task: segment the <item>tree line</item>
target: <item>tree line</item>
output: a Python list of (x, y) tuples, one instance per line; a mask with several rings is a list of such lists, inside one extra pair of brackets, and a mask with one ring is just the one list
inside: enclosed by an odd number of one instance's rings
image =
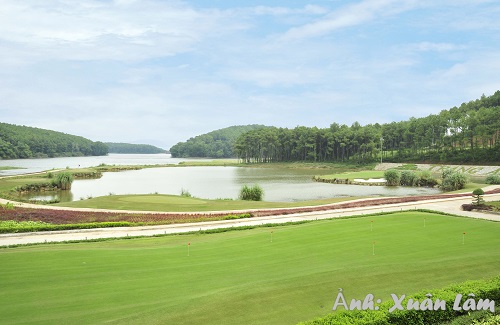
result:
[(332, 123), (329, 128), (323, 128), (299, 126), (293, 129), (272, 127), (252, 130), (238, 137), (234, 146), (236, 156), (246, 162), (316, 161), (320, 162), (337, 161), (369, 162), (381, 159), (392, 162), (421, 161), (436, 163), (441, 162), (482, 163), (499, 163), (500, 157), (500, 90), (491, 96), (481, 96), (481, 98), (424, 118), (411, 118), (405, 121), (382, 124), (375, 123), (363, 126), (356, 122), (349, 126)]
[(137, 154), (151, 154), (166, 153), (166, 150), (157, 147), (152, 145), (144, 144), (117, 143), (105, 142), (109, 150), (109, 153)]
[(171, 157), (180, 157), (184, 158), (193, 157), (231, 158), (236, 156), (233, 150), (236, 139), (242, 134), (249, 131), (264, 128), (267, 126), (259, 125), (243, 125), (238, 126), (233, 126), (217, 130), (191, 138), (184, 142), (180, 142), (170, 148)]
[(98, 141), (94, 142), (86, 138), (54, 131), (31, 127), (14, 125), (5, 123), (0, 123), (0, 159), (35, 158), (77, 156), (99, 156), (108, 154), (108, 147), (103, 143)]

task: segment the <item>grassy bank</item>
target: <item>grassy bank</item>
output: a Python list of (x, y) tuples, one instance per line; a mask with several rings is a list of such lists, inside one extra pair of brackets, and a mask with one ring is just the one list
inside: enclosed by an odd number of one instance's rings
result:
[(25, 169), (21, 167), (5, 166), (0, 166), (0, 171), (3, 170), (10, 170)]
[(384, 171), (364, 170), (365, 171), (360, 171), (348, 172), (325, 175), (322, 175), (321, 178), (326, 179), (351, 179), (349, 180), (358, 179), (383, 178), (384, 176)]
[(254, 201), (232, 200), (212, 200), (170, 195), (152, 194), (146, 195), (113, 195), (98, 197), (90, 199), (54, 204), (54, 206), (59, 206), (81, 208), (108, 209), (119, 210), (148, 211), (190, 212), (191, 211), (221, 211), (275, 208), (300, 207), (305, 206), (314, 206), (351, 200), (355, 198), (337, 198), (295, 202), (276, 202)]
[[(390, 299), (390, 293), (409, 294), (426, 289), (442, 288), (452, 283), (498, 275), (500, 264), (500, 223), (417, 212), (372, 217), (318, 221), (304, 224), (202, 235), (195, 234), (86, 243), (41, 245), (0, 250), (0, 275), (2, 286), (0, 293), (0, 310), (3, 324), (24, 323), (42, 323), (187, 324), (292, 324), (330, 313), (339, 287), (348, 298), (363, 299), (369, 292), (384, 300)], [(464, 244), (462, 238), (463, 232), (467, 233)], [(373, 219), (373, 231), (369, 230)]]

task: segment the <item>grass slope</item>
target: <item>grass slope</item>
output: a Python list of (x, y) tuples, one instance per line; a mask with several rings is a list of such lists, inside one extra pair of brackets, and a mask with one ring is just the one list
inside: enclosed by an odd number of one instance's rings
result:
[[(352, 219), (316, 221), (312, 223), (203, 235), (185, 235), (71, 244), (59, 244), (0, 249), (0, 312), (3, 324), (24, 323), (80, 323), (143, 324), (292, 324), (329, 313), (339, 288), (343, 288), (347, 299), (362, 299), (369, 293), (386, 300), (391, 293), (408, 294), (424, 289), (440, 288), (451, 283), (496, 276), (500, 265), (500, 223), (414, 212)], [(465, 246), (461, 243), (463, 232), (467, 232)], [(374, 240), (376, 255), (371, 254)], [(190, 241), (190, 257), (186, 252)], [(373, 219), (373, 231), (369, 230)]]

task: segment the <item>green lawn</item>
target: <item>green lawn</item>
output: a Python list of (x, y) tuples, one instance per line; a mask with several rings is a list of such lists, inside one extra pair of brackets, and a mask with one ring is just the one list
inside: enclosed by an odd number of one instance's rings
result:
[(309, 201), (293, 202), (273, 202), (253, 201), (231, 200), (216, 200), (202, 199), (170, 195), (153, 194), (147, 195), (112, 195), (77, 201), (58, 203), (53, 206), (77, 207), (126, 210), (147, 211), (174, 212), (213, 211), (236, 210), (291, 207), (321, 205), (331, 203), (347, 201), (355, 198), (335, 198)]
[[(420, 290), (444, 287), (452, 283), (496, 276), (500, 267), (500, 223), (414, 212), (352, 219), (316, 221), (311, 223), (204, 235), (197, 234), (86, 243), (42, 245), (0, 249), (0, 312), (3, 324), (27, 323), (66, 324), (104, 323), (119, 324), (295, 324), (330, 312), (339, 288), (343, 288), (346, 299), (362, 299), (369, 293), (386, 300), (391, 293), (410, 294)], [(467, 232), (464, 245), (462, 241), (463, 232)], [(191, 243), (189, 257), (187, 243)], [(373, 232), (369, 228), (373, 219)], [(375, 241), (375, 256), (372, 250)]]
[(491, 202), (487, 202), (487, 204), (492, 206), (498, 209), (500, 209), (500, 201), (489, 201)]
[(46, 183), (51, 181), (49, 178), (40, 176), (41, 175), (33, 175), (31, 176), (26, 176), (12, 177), (4, 178), (0, 179), (0, 192), (6, 191), (4, 192), (6, 192), (11, 190), (18, 186), (35, 183)]

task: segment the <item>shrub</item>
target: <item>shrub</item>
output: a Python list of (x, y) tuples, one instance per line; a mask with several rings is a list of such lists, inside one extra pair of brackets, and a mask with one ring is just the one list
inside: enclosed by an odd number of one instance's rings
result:
[(57, 190), (57, 185), (53, 184), (53, 182), (51, 183), (33, 183), (21, 185), (15, 187), (14, 190), (18, 192), (29, 192), (48, 191)]
[(243, 219), (241, 218), (250, 218), (253, 216), (249, 213), (245, 213), (247, 214), (231, 215), (226, 215), (228, 216), (224, 217), (224, 220)]
[(62, 190), (70, 190), (73, 180), (73, 175), (69, 172), (64, 172), (56, 175), (54, 179), (52, 180), (52, 184)]
[(189, 191), (182, 188), (181, 191), (181, 192), (180, 196), (182, 197), (186, 197), (191, 198), (192, 196), (190, 192)]
[(449, 176), (454, 173), (453, 169), (449, 168), (450, 167), (446, 167), (442, 169), (442, 175), (441, 177), (443, 180)]
[[(457, 285), (452, 285), (439, 290), (426, 291), (422, 291), (413, 295), (405, 297), (401, 305), (406, 307), (409, 299), (417, 300), (422, 303), (427, 297), (428, 292), (432, 294), (432, 302), (438, 299), (446, 301), (446, 308), (434, 310), (412, 310), (407, 309), (388, 312), (394, 305), (394, 301), (387, 301), (381, 304), (379, 310), (355, 310), (351, 311), (341, 310), (323, 317), (307, 322), (299, 324), (313, 325), (320, 324), (338, 325), (351, 324), (379, 325), (396, 324), (406, 325), (409, 324), (441, 324), (468, 313), (464, 310), (456, 310), (452, 307), (458, 294), (463, 295), (459, 304), (461, 307), (471, 292), (476, 295), (475, 300), (482, 299), (487, 299), (497, 301), (500, 299), (500, 276), (488, 280), (470, 281), (464, 282)], [(487, 324), (495, 324), (496, 316), (490, 315), (493, 317), (486, 317), (487, 322), (493, 319), (492, 323), (484, 323)], [(487, 309), (486, 311), (491, 314), (491, 310)]]
[(433, 177), (430, 171), (426, 170), (419, 172), (419, 174), (418, 185), (421, 186), (429, 187), (433, 187), (437, 185), (438, 183), (437, 179)]
[(384, 177), (388, 186), (396, 186), (400, 185), (401, 176), (401, 172), (397, 170), (394, 169), (390, 169), (384, 172)]
[(10, 202), (5, 203), (3, 206), (0, 202), (0, 207), (5, 210), (13, 210), (14, 208), (14, 204)]
[(487, 184), (493, 184), (497, 185), (500, 184), (500, 175), (490, 175), (488, 176), (487, 176), (485, 181), (486, 181)]
[(401, 172), (400, 181), (400, 185), (405, 186), (414, 186), (418, 184), (418, 177), (415, 172), (414, 172), (410, 170), (404, 170), (402, 171)]
[(263, 189), (257, 184), (251, 187), (250, 187), (246, 185), (243, 186), (240, 191), (239, 197), (241, 200), (260, 201), (262, 200), (263, 196)]
[(474, 197), (473, 203), (471, 204), (476, 205), (480, 205), (484, 204), (484, 200), (482, 196), (483, 194), (484, 196), (484, 191), (480, 188), (476, 188), (472, 193)]
[(0, 233), (6, 233), (29, 232), (36, 231), (43, 227), (51, 227), (51, 224), (39, 221), (19, 221), (8, 220), (4, 221), (0, 221)]
[(500, 315), (486, 315), (484, 319), (480, 320), (474, 320), (472, 324), (475, 325), (495, 325), (500, 324)]
[(461, 210), (468, 211), (472, 211), (474, 207), (474, 205), (472, 204), (462, 204), (461, 208), (463, 209)]
[(467, 183), (467, 177), (465, 174), (458, 172), (453, 172), (453, 171), (450, 173), (446, 172), (448, 173), (443, 172), (444, 177), (442, 181), (441, 188), (446, 191), (452, 191), (459, 190), (464, 188), (466, 183)]

